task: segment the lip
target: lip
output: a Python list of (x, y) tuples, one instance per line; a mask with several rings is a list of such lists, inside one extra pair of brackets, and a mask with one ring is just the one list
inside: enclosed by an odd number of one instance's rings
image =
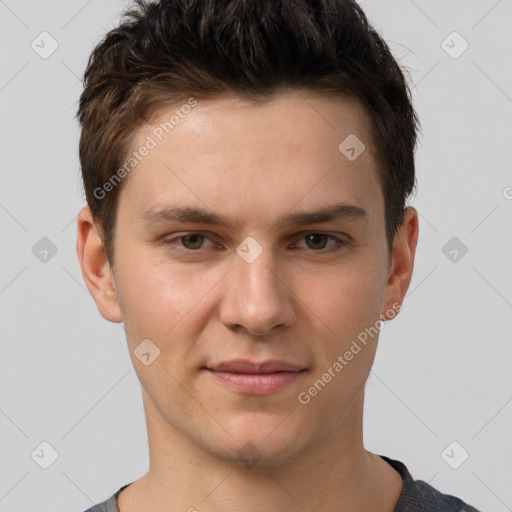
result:
[(300, 365), (283, 360), (274, 359), (259, 362), (241, 359), (236, 359), (209, 366), (208, 369), (215, 371), (220, 371), (236, 373), (244, 373), (261, 374), (277, 372), (299, 372), (304, 369)]
[(281, 360), (270, 360), (259, 362), (244, 360), (233, 360), (218, 364), (205, 368), (217, 381), (230, 389), (244, 394), (261, 395), (265, 395), (277, 392), (285, 388), (293, 383), (302, 376), (306, 369), (297, 364)]

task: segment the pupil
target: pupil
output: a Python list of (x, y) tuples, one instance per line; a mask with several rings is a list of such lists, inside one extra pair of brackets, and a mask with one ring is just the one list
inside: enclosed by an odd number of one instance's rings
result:
[(310, 234), (312, 235), (308, 235), (308, 240), (314, 245), (320, 244), (321, 248), (325, 247), (326, 236), (322, 234)]
[(203, 236), (194, 234), (195, 235), (189, 235), (183, 238), (186, 242), (185, 245), (188, 246), (193, 246), (188, 248), (199, 248), (201, 245), (202, 241), (202, 237)]

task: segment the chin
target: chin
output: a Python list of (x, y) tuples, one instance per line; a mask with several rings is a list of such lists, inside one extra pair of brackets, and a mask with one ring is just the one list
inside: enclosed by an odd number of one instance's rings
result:
[(236, 462), (247, 467), (275, 467), (287, 464), (296, 459), (308, 443), (304, 436), (305, 429), (300, 429), (296, 426), (291, 425), (285, 421), (286, 415), (272, 416), (251, 413), (245, 419), (237, 418), (236, 422), (231, 422), (226, 429), (230, 432), (231, 436), (226, 439), (228, 446), (224, 447), (224, 458), (228, 458), (232, 462)]

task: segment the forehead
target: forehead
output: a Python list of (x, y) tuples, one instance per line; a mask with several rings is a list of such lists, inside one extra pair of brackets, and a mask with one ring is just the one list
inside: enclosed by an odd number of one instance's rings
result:
[(342, 199), (371, 211), (373, 202), (376, 215), (382, 208), (380, 189), (373, 147), (370, 137), (370, 122), (365, 110), (359, 101), (345, 95), (331, 96), (296, 91), (277, 95), (265, 102), (255, 102), (228, 96), (214, 99), (187, 101), (157, 110), (151, 122), (138, 130), (132, 145), (132, 152), (151, 141), (152, 149), (136, 164), (121, 192), (135, 210), (141, 211), (160, 203), (176, 200), (221, 209), (227, 205), (263, 210), (276, 215), (300, 202), (302, 205), (338, 202)]

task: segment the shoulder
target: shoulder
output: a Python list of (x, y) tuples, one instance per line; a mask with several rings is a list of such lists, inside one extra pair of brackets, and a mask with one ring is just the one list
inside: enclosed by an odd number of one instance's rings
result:
[(403, 482), (403, 488), (394, 512), (480, 512), (457, 497), (449, 495), (443, 494), (425, 482), (420, 480), (414, 480), (406, 467), (402, 462), (381, 455), (379, 456), (388, 463), (401, 475)]
[(117, 498), (121, 491), (130, 484), (126, 484), (120, 488), (109, 498), (105, 501), (95, 505), (92, 507), (83, 512), (119, 512), (119, 510), (117, 502)]

